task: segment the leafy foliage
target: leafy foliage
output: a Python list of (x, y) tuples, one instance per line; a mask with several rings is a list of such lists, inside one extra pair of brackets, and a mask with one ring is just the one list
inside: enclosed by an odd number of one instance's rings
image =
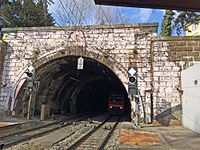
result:
[(170, 10), (166, 10), (165, 14), (163, 18), (161, 33), (161, 36), (171, 36), (173, 30), (176, 30), (177, 35), (179, 35), (184, 31), (188, 30), (187, 26), (190, 24), (197, 23), (198, 23), (200, 19), (200, 15), (198, 13), (186, 11), (175, 11), (177, 12)]
[(185, 31), (189, 29), (187, 27), (189, 24), (198, 23), (200, 19), (200, 15), (198, 13), (186, 11), (177, 11), (178, 15), (176, 19), (174, 21), (173, 29), (176, 29), (177, 34), (180, 35), (181, 33), (181, 29), (183, 29)]
[(10, 2), (7, 0), (1, 0), (0, 5), (0, 15), (3, 21), (1, 21), (0, 26), (0, 28), (5, 27), (24, 27), (43, 26), (50, 26), (54, 25), (54, 20), (52, 16), (48, 13), (46, 9), (43, 8), (43, 4), (42, 0), (40, 0), (36, 2), (33, 0), (14, 0), (11, 2)]
[(166, 10), (165, 14), (163, 18), (161, 30), (161, 36), (171, 36), (172, 34), (172, 22), (174, 18), (175, 13), (171, 10)]

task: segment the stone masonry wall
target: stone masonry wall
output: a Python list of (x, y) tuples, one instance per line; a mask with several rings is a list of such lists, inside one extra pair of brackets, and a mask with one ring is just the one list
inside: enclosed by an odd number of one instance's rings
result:
[(157, 38), (152, 41), (153, 65), (153, 77), (152, 84), (153, 89), (154, 113), (159, 114), (156, 118), (161, 118), (166, 116), (173, 113), (175, 118), (181, 119), (181, 112), (182, 102), (181, 98), (182, 94), (180, 88), (181, 90), (181, 70), (182, 70), (194, 64), (199, 62), (200, 58), (200, 37), (168, 37), (164, 38)]
[[(181, 109), (180, 75), (180, 71), (190, 65), (198, 61), (199, 61), (200, 43), (200, 37), (177, 37), (159, 38), (157, 34), (157, 24), (135, 24), (133, 25), (94, 26), (76, 27), (66, 27), (61, 28), (57, 27), (18, 28), (7, 29), (3, 29), (4, 34), (8, 45), (7, 52), (5, 57), (2, 81), (6, 83), (6, 86), (1, 89), (0, 104), (7, 108), (8, 100), (11, 96), (13, 98), (12, 105), (14, 104), (14, 92), (19, 80), (25, 76), (24, 73), (29, 63), (34, 62), (36, 69), (43, 64), (57, 58), (70, 55), (74, 55), (79, 56), (83, 53), (83, 56), (91, 58), (101, 62), (113, 71), (119, 78), (127, 89), (128, 81), (127, 74), (128, 67), (136, 67), (138, 72), (138, 87), (144, 103), (145, 101), (145, 91), (152, 91), (153, 101), (153, 113), (156, 118), (164, 117), (170, 114), (175, 114), (174, 116), (180, 119), (181, 111), (176, 112)], [(62, 82), (62, 80), (57, 82)]]
[[(2, 83), (2, 79), (3, 65), (5, 57), (6, 51), (6, 44), (4, 43), (0, 40), (0, 89), (1, 91), (1, 87), (6, 86), (4, 85), (6, 84)], [(4, 105), (0, 104), (0, 115), (4, 112), (2, 110), (4, 109)], [(1, 100), (0, 102), (1, 104)]]
[(141, 76), (139, 83), (142, 96), (145, 89), (151, 90), (151, 58), (150, 41), (153, 37), (157, 37), (157, 30), (158, 24), (134, 24), (132, 25), (124, 25), (102, 26), (69, 27), (48, 27), (26, 28), (14, 28), (3, 29), (4, 35), (8, 44), (7, 53), (4, 63), (3, 77), (2, 80), (8, 85), (1, 90), (0, 101), (7, 108), (9, 98), (12, 97), (12, 107), (14, 103), (14, 92), (18, 82), (21, 78), (26, 77), (24, 73), (29, 63), (34, 62), (36, 69), (43, 64), (53, 59), (70, 55), (75, 55), (79, 56), (82, 55), (97, 60), (104, 64), (114, 72), (119, 78), (127, 89), (128, 81), (127, 74), (128, 67), (137, 67), (139, 76)]

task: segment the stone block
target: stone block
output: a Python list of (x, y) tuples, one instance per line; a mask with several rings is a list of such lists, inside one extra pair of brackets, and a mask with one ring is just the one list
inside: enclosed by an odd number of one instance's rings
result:
[(169, 44), (171, 46), (186, 46), (186, 41), (170, 41)]
[(199, 46), (199, 42), (195, 41), (186, 41), (186, 46)]
[(191, 46), (187, 47), (183, 46), (179, 46), (175, 47), (171, 47), (171, 49), (170, 47), (171, 51), (193, 51), (194, 48)]
[(162, 47), (163, 46), (163, 42), (161, 41), (158, 41), (154, 42), (153, 46), (156, 47)]
[(192, 52), (188, 54), (191, 56), (199, 56), (199, 52)]
[(177, 62), (175, 61), (182, 61), (182, 57), (173, 57), (175, 56), (171, 57), (168, 59), (171, 61)]
[(177, 57), (182, 56), (188, 56), (188, 51), (177, 51), (176, 54)]
[(200, 61), (200, 57), (194, 57), (194, 61)]
[(200, 47), (194, 46), (194, 51), (199, 51), (200, 53)]
[(178, 52), (175, 51), (170, 51), (169, 54), (169, 56), (176, 57), (176, 53)]
[(194, 60), (194, 56), (184, 56), (180, 59), (183, 61), (193, 61)]

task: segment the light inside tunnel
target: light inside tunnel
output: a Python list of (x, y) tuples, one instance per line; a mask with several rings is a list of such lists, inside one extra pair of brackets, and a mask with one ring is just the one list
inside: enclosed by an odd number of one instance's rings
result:
[(44, 64), (38, 68), (36, 70), (35, 80), (40, 81), (40, 87), (37, 89), (35, 101), (34, 115), (40, 115), (41, 107), (42, 104), (46, 104), (50, 105), (51, 110), (51, 114), (82, 113), (88, 112), (92, 113), (97, 112), (104, 112), (108, 111), (108, 101), (109, 93), (114, 92), (119, 92), (124, 94), (125, 98), (125, 112), (130, 114), (130, 106), (126, 90), (124, 86), (120, 80), (113, 71), (103, 64), (95, 60), (88, 58), (84, 57), (84, 66), (83, 70), (77, 70), (77, 64), (78, 56), (68, 56), (57, 59), (55, 59)]

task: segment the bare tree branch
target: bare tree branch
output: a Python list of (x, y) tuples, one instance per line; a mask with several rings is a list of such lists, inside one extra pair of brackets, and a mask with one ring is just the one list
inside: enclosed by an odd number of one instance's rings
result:
[(66, 24), (66, 22), (65, 22), (66, 20), (70, 21), (69, 25), (77, 26), (82, 25), (90, 25), (109, 24), (123, 24), (127, 23), (126, 15), (125, 14), (123, 9), (122, 8), (112, 7), (107, 7), (109, 6), (104, 7), (96, 6), (93, 1), (94, 0), (54, 0), (54, 4), (51, 4), (56, 6), (55, 11), (59, 14), (57, 19), (60, 21), (64, 21), (65, 23), (63, 23), (61, 24)]

